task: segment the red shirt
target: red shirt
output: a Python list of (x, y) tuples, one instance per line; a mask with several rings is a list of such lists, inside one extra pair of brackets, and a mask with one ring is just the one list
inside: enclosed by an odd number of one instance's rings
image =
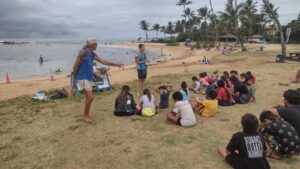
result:
[(225, 88), (221, 87), (223, 88), (219, 88), (218, 91), (217, 96), (217, 100), (223, 100), (227, 101), (229, 99), (226, 93), (226, 92)]

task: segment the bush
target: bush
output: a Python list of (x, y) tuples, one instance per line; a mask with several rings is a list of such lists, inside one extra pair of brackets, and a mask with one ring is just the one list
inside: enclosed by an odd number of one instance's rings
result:
[(201, 49), (201, 41), (196, 41), (196, 47), (197, 49)]
[(212, 48), (216, 47), (215, 46), (215, 42), (214, 41), (210, 41), (209, 43), (208, 41), (208, 46)]
[(177, 42), (185, 42), (186, 39), (191, 39), (191, 37), (189, 33), (182, 33), (178, 34), (178, 35), (176, 39)]
[(267, 42), (272, 43), (280, 43), (280, 38), (277, 36), (270, 35), (266, 35), (265, 37)]

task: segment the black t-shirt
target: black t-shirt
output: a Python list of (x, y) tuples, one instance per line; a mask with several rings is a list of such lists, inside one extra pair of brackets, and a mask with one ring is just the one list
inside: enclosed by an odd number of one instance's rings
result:
[(122, 116), (128, 116), (133, 115), (137, 112), (136, 111), (135, 103), (133, 95), (131, 93), (127, 93), (126, 98), (123, 100), (121, 100), (117, 97), (115, 101), (115, 112), (114, 110), (115, 115)]
[(238, 132), (233, 135), (228, 145), (227, 146), (227, 150), (232, 153), (236, 152), (237, 151), (240, 158), (240, 163), (242, 163), (237, 166), (244, 166), (241, 168), (248, 169), (268, 169), (270, 168), (265, 156), (266, 146), (263, 138), (261, 134), (257, 133), (252, 133)]
[[(300, 147), (300, 140), (298, 135), (296, 131), (292, 125), (285, 121), (281, 120), (274, 120), (274, 121), (265, 127), (262, 132), (267, 142), (269, 142), (273, 148), (274, 149), (281, 155), (284, 157), (287, 157), (295, 155), (299, 153)], [(271, 140), (269, 139), (273, 139), (269, 136), (274, 136), (272, 137), (276, 140)]]
[(242, 83), (238, 85), (234, 85), (234, 93), (235, 93), (239, 92), (241, 96), (243, 94), (248, 94), (248, 90), (247, 86), (243, 83)]
[(167, 90), (160, 90), (160, 102), (159, 107), (162, 109), (168, 108), (169, 106), (169, 98), (170, 92)]
[(300, 105), (293, 105), (295, 106), (288, 107), (278, 108), (277, 110), (279, 114), (283, 119), (289, 123), (294, 127), (298, 134), (299, 137), (300, 135)]

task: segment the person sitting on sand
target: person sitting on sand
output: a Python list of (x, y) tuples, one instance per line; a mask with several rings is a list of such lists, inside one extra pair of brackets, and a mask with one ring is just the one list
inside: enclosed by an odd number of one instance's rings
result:
[(170, 90), (168, 90), (172, 88), (172, 86), (165, 84), (163, 84), (159, 86), (155, 89), (156, 92), (160, 94), (160, 99), (159, 108), (162, 109), (167, 109), (169, 106), (169, 102)]
[(97, 40), (94, 38), (89, 38), (87, 41), (85, 46), (79, 53), (73, 67), (73, 74), (75, 79), (77, 80), (80, 87), (84, 92), (86, 96), (85, 106), (84, 111), (84, 118), (83, 118), (85, 122), (91, 123), (94, 121), (93, 120), (90, 115), (90, 108), (92, 103), (94, 99), (93, 92), (93, 82), (92, 84), (93, 76), (93, 61), (95, 60), (105, 65), (116, 66), (121, 67), (124, 65), (110, 62), (103, 59), (94, 52), (96, 49), (98, 45), (97, 44)]
[(189, 89), (193, 91), (195, 93), (200, 93), (201, 87), (201, 85), (199, 79), (195, 76), (193, 76), (192, 78), (193, 84), (192, 82), (192, 87), (190, 88)]
[(133, 95), (130, 93), (130, 89), (129, 86), (125, 85), (124, 85), (121, 92), (117, 97), (115, 101), (115, 109), (114, 114), (117, 116), (131, 116), (136, 114), (136, 106)]
[(207, 80), (207, 76), (206, 72), (201, 72), (199, 75), (199, 77), (200, 85), (204, 87), (208, 86), (209, 84)]
[(198, 97), (196, 97), (196, 103), (194, 107), (193, 105), (193, 110), (195, 111), (199, 114), (205, 117), (210, 117), (215, 116), (213, 115), (217, 112), (218, 106), (218, 101), (216, 100), (217, 94), (216, 90), (210, 90), (208, 93), (207, 100), (202, 100)]
[(230, 77), (233, 76), (239, 77), (238, 76), (238, 71), (234, 70), (231, 70), (230, 73)]
[(205, 94), (207, 99), (208, 97), (209, 91), (212, 90), (216, 90), (217, 88), (214, 82), (212, 81), (214, 80), (208, 80), (208, 86), (206, 87), (206, 91)]
[(287, 122), (282, 120), (276, 119), (272, 112), (268, 111), (263, 111), (260, 115), (259, 120), (260, 118), (261, 126), (260, 124), (261, 131), (267, 144), (271, 150), (268, 154), (269, 157), (277, 159), (285, 158), (294, 156), (299, 154), (300, 150), (300, 140), (299, 136), (293, 126)]
[(246, 86), (248, 90), (249, 100), (254, 103), (256, 102), (256, 98), (255, 95), (256, 91), (256, 87), (253, 85), (253, 81), (252, 77), (248, 76), (247, 76), (244, 83)]
[(218, 71), (214, 71), (212, 76), (212, 80), (215, 82), (219, 80), (220, 76)]
[(191, 96), (190, 97), (189, 87), (188, 89), (187, 84), (184, 80), (181, 84), (180, 94), (181, 93), (183, 97), (183, 100), (188, 102), (189, 101)]
[(266, 158), (266, 154), (267, 148), (262, 135), (256, 131), (259, 125), (257, 117), (252, 114), (248, 114), (243, 115), (241, 119), (241, 123), (243, 130), (242, 132), (238, 132), (233, 134), (226, 148), (222, 147), (218, 148), (218, 152), (225, 160), (229, 164), (236, 169), (270, 169), (269, 163)]
[(231, 94), (229, 90), (225, 88), (225, 84), (223, 80), (218, 80), (217, 83), (217, 95), (218, 105), (223, 106), (228, 106), (232, 105), (231, 98)]
[(206, 57), (205, 55), (202, 60), (202, 64), (209, 64), (209, 61)]
[(253, 75), (251, 71), (247, 71), (246, 74), (247, 76), (251, 77), (252, 81), (253, 86), (256, 82), (256, 76)]
[(284, 106), (278, 106), (274, 108), (269, 109), (277, 118), (281, 118), (288, 122), (289, 123), (294, 127), (300, 137), (300, 134), (300, 93), (300, 89), (295, 90), (291, 89), (289, 89), (283, 93), (284, 101)]
[(190, 127), (195, 125), (196, 123), (196, 118), (191, 105), (190, 103), (183, 100), (183, 98), (182, 94), (178, 91), (174, 93), (173, 93), (172, 97), (176, 103), (175, 104), (174, 108), (171, 112), (167, 114), (167, 119), (171, 122), (175, 124), (177, 124), (184, 127)]
[[(232, 94), (233, 100), (234, 98), (235, 103), (244, 104), (248, 103), (250, 100), (249, 92), (247, 87), (245, 83), (240, 82), (236, 76), (232, 76), (231, 75), (230, 80), (234, 86), (234, 92)], [(247, 75), (244, 81), (247, 79), (248, 80), (249, 80)]]
[(143, 95), (140, 99), (140, 105), (142, 108), (142, 113), (140, 113), (144, 116), (149, 116), (147, 117), (155, 115), (156, 111), (155, 99), (153, 95), (152, 96), (149, 90), (150, 89), (144, 89), (143, 91)]

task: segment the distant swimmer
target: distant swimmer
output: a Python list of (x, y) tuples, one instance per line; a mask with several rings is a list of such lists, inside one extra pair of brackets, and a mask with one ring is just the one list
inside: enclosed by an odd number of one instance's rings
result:
[(44, 61), (43, 57), (42, 56), (41, 54), (39, 58), (39, 63), (43, 63)]

